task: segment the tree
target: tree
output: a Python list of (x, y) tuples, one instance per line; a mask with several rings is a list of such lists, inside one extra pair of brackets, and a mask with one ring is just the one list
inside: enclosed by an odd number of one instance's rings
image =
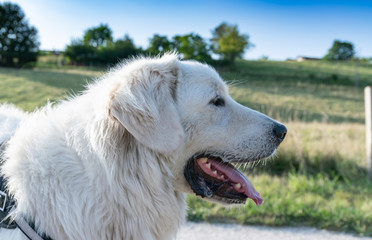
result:
[(130, 36), (126, 34), (123, 39), (118, 39), (114, 44), (114, 48), (117, 53), (117, 58), (120, 59), (127, 58), (129, 57), (137, 54), (139, 50), (136, 47), (133, 41), (130, 37)]
[(97, 27), (94, 27), (87, 30), (86, 31), (83, 38), (83, 41), (85, 45), (95, 47), (93, 48), (103, 47), (107, 46), (108, 43), (112, 42), (113, 38), (112, 37), (112, 31), (107, 24), (101, 24)]
[(98, 63), (102, 65), (103, 64), (115, 64), (119, 61), (123, 59), (137, 54), (139, 51), (135, 46), (133, 40), (128, 36), (130, 35), (125, 35), (123, 39), (119, 39), (116, 41), (104, 47), (98, 49), (97, 58)]
[(249, 42), (249, 36), (245, 34), (239, 34), (238, 25), (230, 25), (226, 23), (223, 23), (218, 26), (212, 31), (213, 38), (211, 39), (213, 52), (220, 55), (223, 59), (233, 64), (237, 57), (242, 57), (244, 51), (252, 45)]
[(73, 40), (71, 44), (66, 47), (64, 54), (65, 56), (69, 57), (73, 64), (75, 64), (92, 65), (94, 61), (96, 53), (96, 49), (92, 46), (86, 45), (80, 40)]
[(203, 38), (199, 35), (194, 33), (193, 33), (188, 34), (183, 36), (177, 35), (173, 37), (173, 41), (171, 44), (178, 52), (182, 54), (184, 59), (194, 59), (199, 61), (210, 62), (211, 62), (212, 59), (209, 53), (209, 51), (208, 47)]
[(328, 51), (327, 55), (324, 56), (324, 59), (327, 60), (337, 60), (335, 61), (342, 60), (348, 60), (352, 59), (355, 54), (354, 47), (352, 43), (350, 42), (344, 42), (337, 40), (335, 40), (332, 46)]
[(156, 34), (151, 38), (150, 39), (150, 44), (148, 49), (146, 50), (151, 54), (156, 55), (163, 52), (170, 51), (171, 49), (171, 43), (168, 39), (167, 36), (163, 36)]
[(29, 26), (28, 22), (25, 18), (25, 15), (23, 11), (17, 4), (7, 2), (3, 3), (0, 3), (0, 65), (20, 67), (27, 63), (36, 61), (39, 47), (38, 37), (36, 28), (32, 26)]

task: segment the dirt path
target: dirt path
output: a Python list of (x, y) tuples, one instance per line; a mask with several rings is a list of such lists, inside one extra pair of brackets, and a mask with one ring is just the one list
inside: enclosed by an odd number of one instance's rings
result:
[(179, 240), (216, 240), (220, 239), (227, 240), (297, 240), (372, 240), (372, 237), (360, 237), (355, 235), (322, 230), (318, 230), (314, 228), (295, 228), (289, 227), (279, 228), (259, 226), (245, 226), (229, 224), (194, 223), (188, 222), (180, 230), (176, 239)]

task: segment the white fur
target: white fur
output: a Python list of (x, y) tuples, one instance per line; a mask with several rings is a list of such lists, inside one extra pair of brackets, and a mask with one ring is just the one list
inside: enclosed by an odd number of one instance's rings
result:
[(14, 107), (16, 106), (8, 104), (3, 104), (1, 105), (0, 106), (0, 143), (4, 142), (5, 140), (10, 138), (15, 132), (21, 120), (25, 118), (27, 114), (21, 110)]
[[(17, 201), (17, 208), (10, 217), (16, 218), (22, 216), (34, 221), (40, 232), (44, 232), (54, 239), (173, 239), (184, 218), (185, 205), (185, 193), (192, 193), (183, 175), (183, 170), (188, 159), (198, 152), (217, 152), (234, 159), (256, 159), (271, 155), (278, 145), (273, 143), (271, 134), (274, 121), (263, 115), (240, 105), (229, 97), (226, 86), (214, 69), (205, 65), (190, 61), (179, 61), (176, 55), (169, 54), (159, 58), (140, 58), (122, 64), (89, 86), (84, 94), (52, 106), (48, 106), (31, 114), (26, 114), (9, 105), (0, 107), (0, 141), (10, 137), (4, 157), (6, 161), (1, 170), (8, 181), (8, 188)], [(1, 229), (0, 239), (27, 239), (17, 231)], [(225, 99), (226, 106), (217, 107), (209, 103), (218, 95)]]

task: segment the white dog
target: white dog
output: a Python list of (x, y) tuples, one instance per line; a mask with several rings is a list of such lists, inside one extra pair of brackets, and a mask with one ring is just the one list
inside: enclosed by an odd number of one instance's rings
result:
[[(160, 58), (138, 58), (119, 66), (92, 84), (79, 96), (28, 114), (7, 105), (0, 106), (0, 141), (6, 141), (1, 172), (7, 180), (7, 188), (16, 201), (16, 208), (11, 211), (11, 219), (33, 223), (39, 235), (46, 235), (53, 239), (125, 239), (129, 240), (174, 239), (178, 229), (184, 218), (185, 206), (185, 193), (193, 193), (206, 199), (226, 204), (243, 203), (249, 198), (259, 205), (263, 202), (259, 194), (245, 176), (229, 162), (247, 162), (269, 157), (274, 153), (286, 134), (286, 127), (260, 113), (240, 105), (229, 96), (226, 85), (212, 67), (193, 61), (180, 61), (175, 54), (167, 54)], [(28, 239), (20, 230), (0, 229), (0, 239)]]

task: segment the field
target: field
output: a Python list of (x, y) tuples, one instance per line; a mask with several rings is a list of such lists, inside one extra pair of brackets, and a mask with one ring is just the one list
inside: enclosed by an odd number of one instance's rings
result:
[[(244, 207), (225, 208), (215, 204), (211, 204), (191, 196), (188, 197), (188, 219), (195, 221), (235, 222), (246, 224), (289, 225), (301, 225), (338, 230), (349, 231), (365, 235), (372, 235), (372, 182), (367, 178), (364, 159), (365, 148), (363, 86), (372, 85), (372, 64), (307, 62), (239, 61), (234, 68), (219, 68), (220, 75), (229, 83), (231, 95), (240, 103), (264, 113), (283, 122), (288, 127), (288, 135), (279, 150), (278, 156), (254, 167), (248, 166), (243, 169), (265, 200), (260, 208), (250, 202)], [(8, 102), (30, 111), (50, 101), (55, 101), (65, 98), (67, 94), (76, 94), (82, 90), (85, 83), (102, 74), (103, 70), (84, 68), (50, 68), (49, 64), (41, 63), (38, 68), (17, 70), (0, 67), (0, 102)]]

